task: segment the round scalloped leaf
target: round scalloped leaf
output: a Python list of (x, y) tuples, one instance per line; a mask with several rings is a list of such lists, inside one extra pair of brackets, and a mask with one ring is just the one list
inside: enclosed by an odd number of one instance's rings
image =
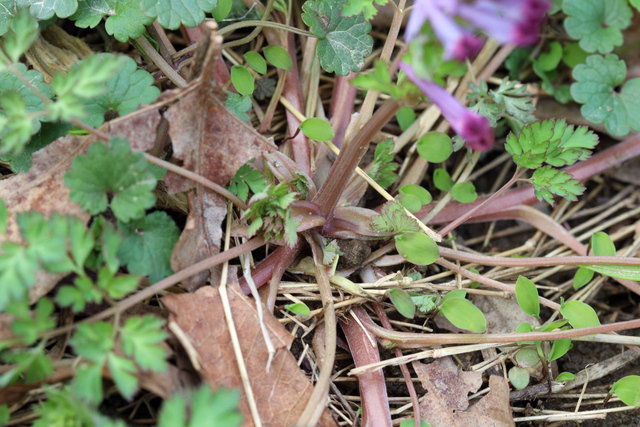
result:
[(74, 20), (76, 25), (81, 28), (93, 28), (101, 22), (104, 16), (108, 16), (105, 23), (105, 28), (108, 34), (113, 35), (119, 42), (126, 42), (130, 39), (135, 39), (140, 37), (144, 34), (146, 25), (150, 25), (155, 18), (145, 15), (140, 6), (140, 0), (85, 0), (78, 3), (78, 9), (69, 19)]
[(46, 20), (54, 16), (54, 14), (60, 18), (66, 18), (72, 15), (76, 10), (78, 6), (78, 0), (41, 0), (37, 1), (27, 0), (17, 0), (17, 6), (20, 8), (29, 8), (29, 12), (39, 20)]
[(141, 6), (145, 14), (150, 17), (157, 17), (158, 21), (162, 27), (173, 30), (178, 29), (181, 24), (187, 27), (194, 27), (205, 21), (205, 12), (213, 12), (217, 5), (217, 0), (141, 0)]
[(64, 179), (65, 185), (71, 190), (69, 199), (80, 204), (82, 209), (89, 210), (92, 215), (105, 211), (109, 204), (115, 216), (121, 221), (125, 222), (144, 216), (146, 210), (154, 205), (156, 200), (153, 191), (157, 182), (165, 172), (147, 162), (142, 153), (132, 153), (127, 138), (117, 137), (110, 140), (107, 146), (102, 142), (96, 142), (89, 147), (86, 155), (79, 155), (72, 161), (72, 169), (65, 174)]
[(417, 150), (420, 156), (432, 163), (438, 163), (446, 161), (453, 152), (453, 145), (450, 137), (442, 132), (432, 131), (434, 132), (428, 132), (419, 139), (417, 145)]
[(416, 265), (429, 265), (435, 262), (438, 258), (440, 256), (437, 244), (429, 237), (423, 233), (419, 232), (417, 233), (406, 233), (396, 236), (395, 239), (396, 248), (399, 254), (408, 261)]
[(568, 16), (563, 23), (568, 33), (572, 38), (580, 40), (580, 45), (586, 52), (610, 53), (614, 47), (622, 45), (623, 37), (621, 30), (625, 29), (630, 25), (633, 13), (626, 0), (565, 0), (563, 4), (563, 10)]

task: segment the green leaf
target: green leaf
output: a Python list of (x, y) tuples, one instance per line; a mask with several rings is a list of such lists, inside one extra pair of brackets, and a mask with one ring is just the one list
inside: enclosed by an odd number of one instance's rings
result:
[(529, 383), (530, 379), (530, 375), (528, 370), (520, 367), (514, 366), (509, 370), (508, 375), (510, 381), (513, 386), (516, 390), (520, 390), (526, 387)]
[(286, 303), (285, 308), (294, 314), (306, 317), (310, 315), (310, 311), (307, 305), (303, 303), (295, 303), (293, 304), (287, 304)]
[(585, 64), (577, 65), (573, 71), (573, 76), (576, 82), (571, 85), (571, 94), (578, 103), (584, 104), (581, 108), (581, 113), (585, 118), (594, 123), (604, 123), (608, 132), (616, 136), (625, 136), (632, 129), (636, 131), (640, 130), (640, 102), (640, 78), (629, 79), (618, 93), (615, 88), (623, 83), (626, 78), (626, 67), (624, 62), (615, 55), (609, 54), (604, 57), (597, 55), (588, 56)]
[(235, 114), (243, 121), (247, 122), (251, 119), (247, 113), (252, 109), (252, 104), (251, 97), (246, 95), (244, 96), (230, 91), (226, 91), (228, 96), (225, 102), (225, 106)]
[(529, 348), (524, 348), (519, 350), (515, 358), (518, 366), (525, 368), (529, 368), (533, 367), (538, 364), (540, 358), (536, 350)]
[(67, 273), (74, 270), (73, 264), (67, 255), (67, 219), (57, 214), (53, 214), (48, 221), (42, 214), (35, 211), (18, 213), (17, 219), (22, 237), (27, 241), (28, 245), (26, 252), (29, 257), (38, 261), (42, 267), (52, 272)]
[(53, 123), (48, 123), (44, 122), (41, 126), (40, 130), (32, 136), (20, 154), (8, 153), (4, 155), (0, 155), (0, 159), (10, 162), (11, 170), (16, 173), (25, 173), (29, 171), (32, 164), (32, 154), (45, 147), (55, 140), (68, 134), (72, 126), (68, 123), (57, 122)]
[(108, 366), (112, 376), (112, 378), (117, 388), (125, 399), (129, 400), (134, 396), (138, 389), (138, 380), (135, 374), (137, 371), (134, 363), (131, 360), (111, 353), (108, 358)]
[(558, 167), (570, 165), (579, 160), (585, 160), (591, 155), (591, 151), (598, 141), (598, 137), (584, 125), (574, 129), (572, 125), (567, 126), (565, 119), (556, 121), (550, 120), (535, 122), (524, 127), (518, 135), (510, 133), (507, 138), (505, 148), (513, 157), (514, 162), (519, 166), (531, 169), (536, 169), (541, 167), (543, 163)]
[(425, 314), (429, 314), (437, 309), (436, 301), (437, 297), (434, 295), (412, 295), (410, 294), (413, 301), (416, 307), (421, 313)]
[[(35, 411), (39, 417), (33, 424), (34, 427), (68, 426), (83, 427), (88, 426), (111, 427), (121, 427), (121, 425), (116, 425), (112, 422), (105, 422), (106, 418), (99, 415), (93, 405), (87, 403), (86, 395), (80, 395), (76, 396), (72, 395), (70, 388), (66, 387), (59, 390), (52, 387), (45, 386), (46, 397), (41, 406), (35, 407)], [(100, 380), (100, 394), (102, 388)]]
[(126, 355), (132, 357), (142, 370), (150, 370), (154, 372), (166, 372), (168, 365), (166, 361), (167, 354), (161, 344), (167, 337), (167, 333), (163, 330), (164, 320), (158, 318), (150, 315), (138, 316), (129, 318), (121, 330), (120, 335), (122, 342), (122, 347)]
[(482, 312), (468, 300), (464, 298), (449, 298), (441, 303), (440, 308), (442, 314), (455, 326), (462, 329), (477, 333), (483, 333), (486, 329), (486, 321)]
[(96, 142), (89, 147), (86, 155), (79, 155), (72, 161), (72, 170), (66, 173), (64, 179), (66, 185), (71, 189), (70, 196), (71, 200), (80, 204), (82, 208), (90, 211), (92, 215), (105, 211), (110, 203), (111, 208), (116, 217), (121, 221), (126, 222), (144, 216), (145, 210), (155, 205), (155, 197), (153, 193), (157, 180), (165, 173), (147, 162), (142, 153), (132, 153), (128, 141), (120, 136), (109, 140), (108, 146), (101, 142)]
[(554, 41), (549, 44), (549, 52), (546, 52), (539, 55), (538, 60), (538, 64), (544, 71), (548, 71), (555, 70), (559, 64), (562, 59), (563, 49), (561, 44), (555, 41)]
[(113, 299), (120, 299), (132, 292), (136, 289), (140, 279), (138, 276), (132, 275), (118, 275), (114, 276), (113, 272), (107, 267), (100, 268), (98, 275), (98, 279), (97, 286), (104, 291), (105, 291), (108, 296)]
[(29, 12), (39, 20), (45, 20), (51, 18), (54, 14), (61, 18), (66, 18), (72, 15), (76, 10), (78, 6), (77, 0), (41, 0), (37, 1), (25, 0), (17, 0), (17, 6), (20, 8), (29, 8)]
[[(220, 22), (224, 20), (224, 19), (228, 17), (233, 7), (233, 0), (219, 0), (217, 5), (215, 9), (212, 14), (213, 17), (216, 22)], [(246, 19), (251, 19), (250, 17)]]
[(397, 198), (405, 209), (406, 209), (411, 213), (415, 213), (419, 211), (422, 205), (420, 202), (419, 198), (412, 194), (398, 194)]
[(171, 254), (179, 236), (180, 232), (172, 219), (165, 212), (156, 211), (143, 218), (126, 223), (119, 222), (118, 226), (123, 232), (124, 240), (118, 252), (119, 257), (131, 273), (149, 276), (150, 281), (154, 283), (172, 274), (170, 263)]
[(48, 298), (44, 297), (37, 302), (34, 312), (30, 311), (27, 301), (22, 301), (16, 304), (12, 304), (7, 308), (7, 312), (13, 316), (13, 320), (11, 324), (11, 330), (15, 336), (20, 337), (23, 343), (27, 345), (32, 345), (38, 340), (38, 335), (56, 327), (56, 320), (51, 315), (54, 310), (54, 305)]
[(593, 234), (591, 240), (591, 244), (592, 250), (595, 256), (616, 256), (616, 251), (615, 246), (610, 237), (606, 233), (602, 232), (598, 232)]
[(108, 16), (105, 23), (105, 28), (108, 34), (113, 36), (119, 41), (124, 43), (132, 39), (136, 39), (142, 36), (145, 32), (145, 26), (150, 25), (155, 18), (145, 15), (141, 7), (141, 0), (85, 0), (79, 2), (78, 10), (69, 18), (74, 21), (76, 26), (82, 28), (93, 28), (99, 24), (104, 16)]
[(562, 372), (556, 377), (556, 381), (560, 382), (564, 382), (571, 381), (576, 379), (576, 376), (573, 374), (569, 372)]
[(434, 263), (439, 257), (439, 250), (437, 245), (432, 239), (422, 232), (416, 233), (406, 233), (395, 236), (395, 240), (396, 248), (399, 254), (408, 261), (417, 265), (429, 265)]
[(407, 130), (416, 120), (416, 116), (415, 112), (411, 107), (407, 106), (403, 106), (397, 111), (396, 115), (396, 119), (400, 127), (403, 132)]
[(265, 191), (267, 187), (267, 181), (258, 170), (256, 170), (247, 164), (240, 167), (230, 182), (228, 189), (242, 200), (246, 202), (249, 194), (249, 188), (255, 194)]
[(409, 184), (402, 187), (398, 190), (399, 194), (409, 194), (415, 196), (419, 201), (421, 206), (430, 203), (432, 200), (432, 196), (427, 190), (420, 186), (412, 184)]
[(372, 52), (373, 38), (367, 34), (371, 31), (371, 26), (363, 16), (343, 17), (341, 15), (343, 4), (342, 0), (308, 0), (302, 7), (303, 11), (302, 20), (310, 27), (310, 31), (320, 39), (317, 46), (316, 53), (324, 70), (328, 72), (334, 72), (338, 75), (345, 76), (352, 72), (357, 72), (365, 65), (364, 58)]
[[(212, 426), (239, 427), (242, 423), (243, 417), (238, 409), (239, 399), (239, 392), (235, 390), (218, 389), (215, 394), (207, 384), (187, 395), (177, 394), (164, 401), (163, 406), (159, 413), (158, 427), (195, 427), (208, 425)], [(190, 411), (185, 410), (188, 404), (190, 407)], [(191, 414), (188, 420), (187, 413)]]
[(173, 30), (178, 29), (181, 24), (187, 27), (194, 27), (205, 21), (205, 12), (209, 13), (214, 11), (217, 5), (217, 0), (142, 0), (141, 5), (145, 14), (150, 17), (157, 17), (158, 21), (162, 27)]
[[(3, 49), (11, 63), (17, 63), (22, 55), (25, 53), (37, 38), (39, 33), (37, 21), (27, 10), (22, 10), (14, 15), (10, 22), (5, 21), (5, 29), (8, 23), (8, 31), (4, 32)], [(0, 53), (0, 63), (4, 62), (4, 55)], [(23, 0), (19, 0), (19, 2), (28, 3)]]
[(74, 286), (67, 285), (63, 285), (58, 292), (56, 296), (56, 302), (63, 307), (70, 307), (75, 314), (85, 309), (87, 303), (98, 303), (102, 302), (102, 295), (99, 290), (95, 287), (91, 279), (85, 276), (86, 277), (79, 277), (74, 280)]
[(387, 291), (387, 294), (391, 300), (391, 301), (400, 314), (406, 318), (413, 319), (415, 315), (416, 306), (412, 298), (406, 291), (401, 288), (392, 288)]
[(24, 247), (14, 243), (5, 243), (2, 248), (2, 252), (0, 255), (0, 283), (3, 283), (0, 287), (0, 312), (4, 310), (12, 301), (19, 301), (26, 297), (27, 291), (35, 282), (36, 274), (39, 270), (39, 266), (37, 260), (28, 253)]
[(25, 349), (17, 349), (3, 353), (2, 358), (5, 365), (13, 365), (15, 366), (4, 373), (0, 376), (0, 388), (5, 388), (6, 386), (15, 382), (20, 378), (25, 383), (31, 383), (43, 380), (51, 375), (53, 371), (51, 361), (44, 353), (44, 341), (36, 347)]
[(446, 301), (451, 298), (466, 298), (467, 293), (465, 289), (459, 289), (448, 292), (445, 296), (444, 296), (440, 302), (440, 306), (441, 305)]
[(80, 365), (77, 369), (72, 383), (72, 387), (74, 395), (81, 399), (94, 404), (100, 403), (103, 399), (102, 372), (106, 356), (103, 356), (99, 363), (85, 364)]
[(449, 191), (454, 184), (454, 183), (450, 176), (448, 172), (444, 169), (439, 168), (434, 171), (433, 178), (433, 182), (436, 188), (442, 191)]
[[(47, 116), (42, 114), (46, 104), (21, 79), (9, 70), (0, 72), (0, 104), (2, 108), (0, 112), (0, 140), (2, 144), (0, 148), (3, 153), (17, 155), (23, 150), (30, 137), (41, 129), (41, 121), (47, 120)], [(47, 98), (52, 98), (54, 94), (50, 86), (44, 82), (44, 76), (36, 70), (27, 70), (26, 66), (20, 63), (12, 66), (15, 70), (19, 74)], [(3, 124), (3, 119), (7, 122)]]
[(476, 192), (475, 187), (472, 183), (464, 182), (460, 182), (462, 183), (457, 183), (450, 188), (451, 195), (454, 199), (462, 203), (471, 203), (475, 201), (478, 196)]
[(519, 276), (516, 285), (516, 296), (518, 304), (525, 313), (531, 316), (538, 318), (540, 313), (539, 295), (535, 284), (531, 281), (523, 276)]
[(105, 82), (107, 90), (104, 94), (82, 100), (88, 115), (84, 120), (87, 124), (97, 128), (105, 121), (105, 114), (115, 112), (122, 116), (134, 111), (142, 104), (154, 102), (160, 93), (159, 89), (153, 86), (154, 80), (150, 73), (138, 68), (134, 60), (127, 57), (117, 71), (115, 75)]
[(7, 424), (9, 420), (11, 415), (8, 407), (5, 403), (4, 405), (0, 405), (0, 425), (5, 425)]
[(244, 212), (242, 218), (250, 222), (247, 234), (250, 237), (260, 232), (264, 235), (266, 239), (284, 240), (288, 246), (293, 246), (297, 241), (297, 227), (299, 223), (292, 219), (290, 206), (296, 200), (299, 194), (291, 192), (288, 184), (282, 184), (269, 186), (264, 192), (256, 194), (250, 199), (248, 209)]
[(599, 326), (600, 322), (594, 309), (585, 303), (578, 301), (570, 301), (561, 305), (560, 312), (564, 318), (568, 320), (572, 327), (576, 329), (595, 326)]
[(113, 330), (112, 324), (107, 322), (96, 322), (91, 324), (81, 323), (77, 325), (75, 333), (69, 342), (79, 356), (96, 363), (100, 363), (104, 361), (105, 355), (111, 351), (114, 345)]
[(9, 213), (6, 207), (6, 205), (3, 199), (0, 199), (0, 235), (5, 235), (6, 233), (8, 217)]
[(563, 52), (563, 62), (571, 68), (575, 68), (577, 65), (585, 63), (589, 53), (585, 52), (579, 45), (579, 43), (570, 43), (565, 46)]
[(562, 339), (554, 340), (548, 357), (548, 361), (550, 362), (560, 358), (564, 355), (570, 350), (572, 346), (571, 339), (567, 338), (568, 339)]
[(356, 77), (350, 80), (351, 85), (364, 90), (375, 90), (389, 95), (395, 99), (404, 99), (412, 96), (422, 96), (422, 92), (406, 78), (402, 79), (396, 84), (392, 81), (387, 64), (380, 60), (375, 60), (373, 70), (359, 73)]
[[(415, 420), (416, 419), (413, 418), (409, 419), (405, 419), (401, 422), (400, 427), (414, 427), (415, 425)], [(431, 427), (431, 425), (424, 420), (420, 420), (420, 427)]]
[(323, 142), (332, 140), (335, 136), (335, 133), (331, 126), (327, 121), (317, 118), (308, 118), (301, 123), (299, 127), (302, 132), (309, 138), (318, 141), (323, 141)]
[(244, 54), (245, 60), (249, 66), (257, 72), (261, 74), (266, 74), (267, 70), (267, 65), (265, 59), (258, 53), (254, 51), (249, 51)]
[(584, 265), (583, 267), (593, 271), (610, 277), (623, 279), (636, 281), (640, 281), (640, 266), (616, 265)]
[(626, 404), (630, 406), (640, 406), (640, 376), (635, 375), (631, 375), (622, 378), (614, 383), (610, 392), (615, 393), (618, 398)]
[(242, 95), (246, 95), (248, 96), (252, 94), (255, 88), (255, 84), (254, 79), (248, 69), (243, 66), (239, 65), (234, 65), (231, 69), (231, 79), (234, 86), (238, 92)]
[(553, 206), (553, 194), (558, 195), (570, 201), (577, 201), (577, 196), (584, 192), (585, 187), (581, 184), (568, 173), (563, 170), (554, 169), (550, 166), (545, 166), (536, 170), (530, 180), (534, 187), (534, 192), (538, 200), (542, 201), (543, 199)]
[(376, 181), (380, 186), (386, 189), (397, 180), (398, 176), (393, 172), (398, 168), (398, 164), (393, 162), (395, 155), (393, 152), (394, 145), (391, 139), (386, 139), (377, 145), (374, 155), (374, 159), (368, 172), (370, 177)]
[(291, 71), (292, 67), (292, 61), (290, 56), (286, 49), (280, 46), (276, 45), (271, 45), (263, 48), (263, 52), (265, 57), (272, 65), (276, 67), (287, 71)]
[(388, 0), (348, 0), (343, 6), (341, 16), (345, 17), (349, 17), (362, 14), (364, 16), (365, 20), (369, 21), (374, 18), (377, 13), (377, 9), (373, 2), (379, 5), (384, 5), (388, 3)]
[(16, 5), (15, 0), (0, 0), (0, 4), (3, 10), (0, 14), (0, 36), (5, 35), (9, 31), (12, 20), (16, 13)]
[(420, 156), (432, 163), (438, 163), (446, 161), (453, 152), (453, 146), (450, 137), (442, 132), (433, 131), (425, 134), (417, 141), (417, 150)]
[(589, 283), (592, 279), (594, 275), (594, 271), (589, 269), (585, 267), (580, 267), (576, 272), (574, 276), (573, 283), (573, 288), (577, 290)]
[(380, 213), (378, 216), (374, 217), (370, 225), (375, 232), (400, 234), (403, 233), (418, 232), (420, 230), (414, 219), (410, 218), (406, 213), (400, 201), (394, 200), (384, 204)]
[(580, 47), (588, 52), (608, 53), (612, 51), (614, 47), (622, 45), (623, 36), (621, 31), (629, 27), (633, 13), (625, 0), (565, 0), (563, 4), (563, 10), (568, 16), (564, 21), (564, 25), (568, 33), (572, 38), (580, 40)]

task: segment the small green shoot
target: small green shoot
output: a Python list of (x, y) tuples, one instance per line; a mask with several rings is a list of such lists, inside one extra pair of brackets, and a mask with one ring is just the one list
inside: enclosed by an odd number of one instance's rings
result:
[(556, 377), (556, 381), (561, 382), (566, 382), (571, 381), (576, 379), (576, 376), (573, 374), (569, 372), (562, 372)]
[(439, 305), (440, 312), (456, 327), (476, 333), (483, 333), (486, 329), (486, 320), (481, 310), (463, 296), (459, 297), (454, 297), (444, 298)]
[(634, 375), (630, 375), (622, 378), (614, 383), (610, 392), (616, 395), (621, 401), (630, 406), (640, 406), (640, 376)]
[(396, 181), (398, 177), (394, 172), (398, 167), (398, 164), (394, 163), (393, 143), (391, 139), (386, 139), (377, 145), (374, 155), (374, 159), (369, 170), (369, 176), (373, 179), (383, 188), (387, 188)]
[(261, 74), (266, 74), (267, 70), (267, 64), (263, 56), (258, 53), (254, 51), (249, 51), (244, 54), (244, 57), (247, 64), (257, 72)]
[(288, 304), (284, 308), (296, 315), (302, 316), (303, 317), (307, 317), (310, 315), (310, 311), (307, 305), (303, 303), (299, 303)]
[(396, 248), (399, 254), (408, 261), (416, 265), (429, 265), (434, 263), (438, 258), (440, 254), (437, 244), (428, 236), (421, 232), (416, 233), (406, 233), (395, 236), (395, 240)]
[(554, 340), (550, 351), (548, 357), (548, 361), (550, 362), (560, 358), (568, 352), (573, 346), (570, 337), (566, 339), (562, 339)]
[(538, 291), (534, 283), (523, 276), (519, 276), (516, 285), (516, 295), (517, 301), (522, 310), (527, 314), (534, 317), (539, 318), (540, 311), (539, 296)]
[(591, 241), (591, 245), (593, 252), (595, 256), (605, 256), (616, 257), (616, 252), (615, 245), (611, 239), (606, 233), (602, 232), (597, 232), (592, 235)]
[(569, 301), (566, 304), (562, 298), (560, 312), (564, 318), (568, 320), (571, 325), (574, 329), (586, 328), (587, 327), (599, 326), (600, 322), (594, 309), (588, 305), (580, 301)]
[(252, 94), (255, 88), (255, 82), (253, 77), (247, 68), (243, 66), (239, 65), (233, 65), (230, 73), (232, 82), (237, 91), (242, 95), (248, 96)]
[(577, 290), (588, 284), (593, 278), (595, 272), (592, 270), (585, 267), (580, 267), (576, 272), (574, 276), (573, 283), (573, 288)]
[(297, 193), (292, 193), (287, 184), (270, 185), (265, 191), (255, 195), (250, 199), (248, 209), (243, 214), (242, 218), (246, 220), (250, 223), (248, 232), (248, 236), (251, 237), (259, 232), (267, 239), (284, 240), (289, 246), (293, 246), (297, 241), (297, 234), (296, 229), (299, 224), (292, 218), (290, 206), (297, 198)]
[(267, 46), (263, 48), (263, 52), (266, 59), (268, 61), (274, 66), (287, 71), (291, 71), (292, 66), (292, 62), (291, 58), (289, 54), (284, 48), (280, 46), (275, 45), (273, 46)]
[(267, 182), (260, 172), (254, 169), (250, 165), (246, 164), (240, 167), (230, 182), (228, 189), (239, 198), (246, 203), (249, 193), (249, 189), (255, 194), (265, 191), (267, 187)]
[(404, 290), (400, 288), (391, 288), (386, 293), (391, 301), (400, 314), (409, 319), (413, 319), (415, 315), (416, 305), (413, 300), (411, 296)]

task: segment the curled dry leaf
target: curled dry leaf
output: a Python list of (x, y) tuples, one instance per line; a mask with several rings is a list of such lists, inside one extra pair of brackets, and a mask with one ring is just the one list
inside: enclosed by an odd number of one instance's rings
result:
[[(296, 361), (287, 348), (293, 338), (283, 326), (269, 313), (265, 313), (264, 320), (276, 351), (269, 373), (265, 370), (269, 355), (259, 324), (254, 300), (244, 296), (241, 290), (235, 285), (228, 288), (229, 300), (249, 378), (263, 426), (293, 426), (305, 407), (313, 388), (306, 376), (297, 365)], [(209, 385), (215, 390), (221, 387), (236, 388), (242, 391), (240, 408), (244, 416), (243, 426), (254, 426), (232, 345), (229, 330), (224, 316), (221, 298), (217, 288), (204, 287), (193, 293), (165, 295), (162, 301), (172, 313), (169, 320), (176, 322), (190, 339), (202, 362), (202, 374)], [(325, 411), (317, 426), (336, 426), (335, 422), (331, 419), (329, 412)]]
[(457, 425), (454, 418), (454, 412), (462, 411), (468, 408), (469, 404), (467, 395), (471, 392), (475, 392), (482, 386), (482, 374), (477, 372), (466, 372), (459, 370), (451, 357), (443, 357), (429, 364), (423, 364), (419, 362), (413, 362), (413, 366), (423, 385), (428, 391), (420, 405), (422, 417), (434, 427), (449, 427)]

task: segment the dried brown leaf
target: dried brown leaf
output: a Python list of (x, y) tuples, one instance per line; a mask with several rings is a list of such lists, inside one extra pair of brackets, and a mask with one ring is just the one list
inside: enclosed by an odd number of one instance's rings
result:
[(423, 364), (419, 362), (413, 362), (413, 366), (423, 385), (428, 391), (420, 405), (422, 417), (434, 427), (450, 427), (455, 425), (454, 416), (454, 411), (464, 411), (469, 405), (468, 396), (469, 392), (476, 392), (482, 384), (482, 374), (475, 372), (467, 372), (459, 370), (451, 357), (442, 357), (429, 364)]
[[(300, 369), (292, 355), (287, 349), (293, 338), (273, 316), (266, 312), (264, 321), (269, 332), (276, 351), (270, 370), (266, 372), (268, 351), (261, 332), (254, 301), (244, 296), (236, 286), (230, 286), (228, 294), (232, 312), (248, 374), (263, 425), (276, 427), (294, 425), (305, 406), (313, 387), (306, 376)], [(202, 362), (202, 373), (208, 384), (214, 389), (222, 387), (242, 389), (240, 408), (244, 416), (244, 426), (254, 425), (243, 389), (240, 374), (234, 353), (227, 324), (223, 314), (222, 302), (217, 288), (204, 287), (194, 293), (182, 294), (171, 294), (164, 297), (163, 302), (173, 314), (170, 319), (176, 322), (188, 336), (199, 355)], [(326, 410), (318, 425), (323, 426), (336, 426)]]
[(457, 412), (454, 416), (456, 422), (456, 426), (493, 427), (515, 427), (509, 400), (509, 387), (506, 379), (499, 376), (491, 376), (489, 380), (490, 392), (466, 412)]

